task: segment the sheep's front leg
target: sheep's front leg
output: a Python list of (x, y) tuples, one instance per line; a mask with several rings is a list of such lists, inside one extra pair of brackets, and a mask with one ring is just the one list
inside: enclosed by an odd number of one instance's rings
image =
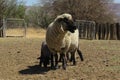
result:
[(59, 62), (63, 61), (62, 60), (62, 55), (60, 53)]
[(66, 57), (64, 53), (62, 53), (62, 66), (64, 70), (66, 70), (67, 60), (66, 62)]
[(58, 69), (58, 54), (55, 54), (55, 69)]

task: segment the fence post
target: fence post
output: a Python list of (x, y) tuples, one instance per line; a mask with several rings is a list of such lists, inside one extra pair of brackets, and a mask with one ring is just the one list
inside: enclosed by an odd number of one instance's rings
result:
[(117, 39), (120, 40), (120, 24), (118, 23), (116, 23), (116, 28), (117, 34), (116, 32), (117, 36)]
[(4, 18), (3, 20), (3, 36), (5, 39), (6, 35), (6, 22)]
[(25, 30), (24, 37), (26, 37), (27, 29), (27, 25), (24, 19)]
[(113, 26), (113, 39), (116, 40), (117, 40), (117, 29), (116, 22)]
[(99, 37), (99, 34), (98, 36), (99, 30), (99, 24), (97, 22), (95, 27), (96, 27), (95, 31), (96, 29), (96, 38), (98, 41)]
[(93, 29), (92, 35), (92, 39), (96, 39), (95, 38), (96, 30), (95, 32), (96, 28), (95, 25), (96, 27), (96, 23), (95, 22), (91, 25), (93, 26), (92, 30)]
[(105, 26), (105, 40), (109, 39), (108, 38), (109, 30), (108, 32), (109, 28), (109, 23), (106, 23)]

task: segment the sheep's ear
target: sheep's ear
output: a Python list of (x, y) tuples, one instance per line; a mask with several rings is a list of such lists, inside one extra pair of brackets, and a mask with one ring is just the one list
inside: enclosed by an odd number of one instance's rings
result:
[(58, 18), (57, 22), (58, 21), (59, 22), (63, 21), (63, 18)]
[(64, 31), (63, 26), (61, 26), (61, 29), (63, 33)]
[(66, 22), (69, 20), (66, 18), (59, 18), (58, 21), (59, 22), (63, 21)]
[(65, 21), (65, 22), (69, 20), (65, 17), (64, 19), (63, 17), (63, 21)]

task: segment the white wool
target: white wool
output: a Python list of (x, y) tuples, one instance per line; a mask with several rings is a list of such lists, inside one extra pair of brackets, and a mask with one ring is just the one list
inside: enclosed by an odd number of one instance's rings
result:
[(46, 41), (49, 48), (51, 52), (55, 53), (59, 53), (57, 52), (61, 53), (65, 53), (69, 51), (75, 50), (76, 47), (78, 47), (78, 40), (79, 36), (78, 29), (74, 31), (76, 32), (72, 33), (68, 31), (64, 31), (63, 27), (65, 26), (63, 25), (58, 23), (57, 20), (57, 19), (66, 17), (67, 18), (70, 20), (72, 20), (72, 16), (70, 14), (64, 13), (66, 14), (63, 14), (59, 16), (48, 26), (46, 34)]

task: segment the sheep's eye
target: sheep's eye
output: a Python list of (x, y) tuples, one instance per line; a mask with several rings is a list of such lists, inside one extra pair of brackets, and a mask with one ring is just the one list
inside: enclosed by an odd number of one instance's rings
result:
[(68, 19), (66, 18), (63, 19), (65, 20), (63, 21), (68, 22)]

